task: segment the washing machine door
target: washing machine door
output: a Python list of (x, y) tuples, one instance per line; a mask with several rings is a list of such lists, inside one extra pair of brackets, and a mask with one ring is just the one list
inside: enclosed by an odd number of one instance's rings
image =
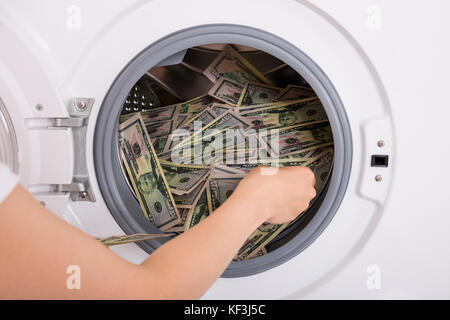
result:
[[(65, 39), (55, 33), (53, 41), (54, 53), (65, 68), (60, 77), (50, 77), (50, 84), (58, 83), (58, 94), (46, 92), (46, 97), (62, 97), (57, 103), (33, 101), (25, 110), (34, 119), (42, 112), (47, 112), (47, 105), (58, 106), (52, 115), (47, 114), (41, 118), (59, 118), (67, 120), (50, 120), (59, 130), (42, 129), (42, 120), (26, 120), (24, 131), (32, 129), (39, 133), (34, 139), (45, 146), (36, 168), (41, 178), (27, 181), (36, 197), (69, 222), (93, 236), (104, 237), (114, 234), (153, 231), (144, 227), (137, 203), (121, 172), (117, 146), (118, 118), (129, 91), (140, 77), (154, 66), (161, 65), (191, 47), (222, 43), (230, 43), (259, 49), (279, 59), (299, 73), (317, 93), (327, 113), (333, 133), (335, 150), (333, 172), (313, 219), (304, 229), (285, 244), (267, 255), (246, 261), (231, 263), (223, 275), (206, 294), (205, 298), (264, 298), (303, 297), (316, 290), (337, 274), (358, 254), (376, 224), (388, 191), (395, 157), (391, 115), (382, 86), (369, 60), (347, 33), (319, 9), (300, 1), (282, 3), (266, 2), (255, 5), (254, 1), (228, 3), (220, 9), (202, 1), (192, 3), (176, 2), (177, 10), (173, 10), (174, 2), (153, 1), (119, 5), (113, 10), (106, 10), (99, 4), (86, 2), (85, 7), (99, 15), (95, 24), (87, 24), (87, 31), (79, 38)], [(127, 244), (111, 249), (128, 260), (138, 264), (163, 242), (156, 240), (138, 244)], [(377, 154), (389, 158), (389, 165), (381, 168), (372, 161)], [(55, 172), (46, 171), (46, 164), (56, 166)], [(34, 66), (51, 65), (50, 61), (38, 62)], [(58, 132), (58, 138), (49, 138), (50, 133)], [(35, 147), (28, 143), (28, 151)]]

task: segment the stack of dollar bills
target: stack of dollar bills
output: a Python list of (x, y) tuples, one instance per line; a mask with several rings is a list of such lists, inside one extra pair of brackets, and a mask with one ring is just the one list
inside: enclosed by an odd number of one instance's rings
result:
[[(252, 169), (261, 165), (276, 167), (304, 165), (312, 169), (316, 177), (316, 188), (318, 196), (329, 176), (333, 162), (333, 138), (328, 119), (319, 99), (311, 88), (295, 85), (280, 88), (275, 86), (231, 46), (227, 45), (223, 50), (204, 71), (203, 75), (214, 83), (209, 92), (188, 101), (138, 112), (120, 115), (119, 124), (119, 145), (120, 155), (126, 176), (146, 218), (162, 231), (170, 235), (182, 233), (212, 214), (232, 193), (240, 181)], [(276, 225), (265, 223), (252, 233), (233, 260), (240, 261), (267, 254), (266, 246), (290, 224)], [(151, 239), (151, 235), (142, 235), (124, 239), (123, 243)], [(107, 239), (112, 244), (120, 244), (122, 239)]]

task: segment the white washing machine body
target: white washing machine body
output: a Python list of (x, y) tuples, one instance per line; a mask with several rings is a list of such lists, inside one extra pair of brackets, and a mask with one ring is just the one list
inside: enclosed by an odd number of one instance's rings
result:
[[(17, 169), (22, 183), (54, 213), (88, 234), (98, 237), (124, 233), (108, 208), (98, 182), (94, 151), (96, 123), (104, 100), (114, 82), (125, 67), (148, 46), (182, 30), (213, 25), (246, 26), (269, 33), (297, 47), (317, 64), (330, 81), (343, 104), (351, 131), (352, 158), (351, 171), (342, 201), (334, 217), (318, 238), (299, 254), (278, 266), (250, 276), (218, 279), (203, 298), (244, 298), (450, 298), (450, 232), (450, 205), (448, 201), (450, 186), (450, 169), (446, 162), (450, 154), (445, 138), (450, 135), (450, 129), (446, 122), (450, 115), (445, 98), (449, 90), (450, 46), (445, 40), (450, 24), (445, 14), (450, 8), (446, 1), (374, 1), (348, 0), (344, 3), (330, 0), (307, 1), (295, 0), (229, 1), (225, 4), (208, 1), (94, 1), (65, 1), (17, 1), (0, 3), (0, 94), (3, 116), (9, 119), (11, 129), (2, 147), (11, 154), (17, 148), (16, 156), (4, 159)], [(143, 261), (148, 254), (134, 243), (111, 248), (120, 256), (135, 263)], [(70, 108), (73, 98), (85, 98), (90, 110), (87, 123), (74, 118)], [(389, 167), (371, 167), (371, 155), (389, 155)], [(89, 182), (88, 201), (77, 201), (84, 196), (78, 184), (80, 177)], [(85, 140), (77, 140), (80, 122), (85, 130)], [(80, 169), (77, 157), (81, 154), (86, 159), (84, 170)], [(76, 200), (68, 191), (80, 191)]]

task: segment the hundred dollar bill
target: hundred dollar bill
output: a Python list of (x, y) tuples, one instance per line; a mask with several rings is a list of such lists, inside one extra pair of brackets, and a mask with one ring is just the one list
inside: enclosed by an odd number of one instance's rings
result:
[(174, 121), (172, 120), (166, 120), (168, 121), (154, 122), (144, 123), (147, 130), (148, 134), (151, 138), (155, 138), (169, 135), (174, 129)]
[(270, 157), (267, 153), (265, 149), (255, 148), (248, 148), (244, 143), (239, 145), (231, 146), (217, 152), (214, 154), (203, 155), (203, 160), (207, 163), (212, 163), (230, 165), (237, 164), (236, 168), (238, 168), (239, 164), (253, 164), (257, 163), (263, 159), (270, 159)]
[(282, 159), (275, 158), (271, 159), (270, 157), (266, 159), (259, 159), (253, 162), (247, 161), (243, 162), (225, 163), (226, 166), (231, 168), (240, 170), (248, 173), (248, 172), (257, 167), (262, 166), (278, 167), (293, 166), (304, 166), (312, 161), (310, 158)]
[(153, 139), (152, 143), (156, 153), (159, 154), (157, 153), (163, 152), (163, 151), (168, 140), (168, 136), (164, 136), (157, 138)]
[(218, 116), (219, 116), (229, 111), (232, 111), (234, 108), (232, 106), (225, 104), (213, 103), (211, 107), (210, 107), (213, 112)]
[(189, 193), (188, 194), (178, 195), (174, 194), (173, 196), (177, 207), (179, 209), (185, 208), (189, 209), (195, 206), (197, 200), (201, 192), (203, 192), (204, 188), (206, 187), (206, 183), (208, 180), (207, 178), (206, 180), (202, 182), (193, 190)]
[(185, 138), (177, 143), (175, 148), (179, 148), (184, 146), (190, 143), (193, 147), (198, 141), (205, 140), (210, 137), (215, 135), (219, 131), (225, 130), (229, 128), (238, 126), (245, 129), (251, 126), (251, 122), (248, 121), (242, 117), (233, 112), (228, 111), (206, 125), (199, 131), (194, 132), (191, 136)]
[(216, 163), (214, 166), (212, 176), (212, 178), (214, 178), (220, 175), (226, 175), (230, 176), (241, 175), (246, 174), (246, 172), (235, 168), (230, 167), (224, 164), (220, 164)]
[(200, 129), (205, 125), (206, 125), (214, 120), (217, 116), (217, 114), (210, 108), (208, 108), (198, 114), (194, 117), (187, 121), (183, 124), (182, 128), (186, 129), (192, 132), (193, 130), (197, 128), (194, 128), (194, 124), (195, 124), (200, 127), (198, 128)]
[(185, 207), (184, 208), (182, 204), (180, 207), (181, 213), (180, 211), (181, 222), (180, 224), (171, 228), (171, 230), (178, 232), (184, 232), (186, 227), (186, 220), (191, 210), (196, 207), (202, 195), (206, 192), (206, 188), (208, 187), (208, 180), (209, 182), (208, 178), (206, 181), (202, 182), (202, 184), (190, 193), (195, 195), (195, 196), (191, 205)]
[(125, 121), (130, 118), (138, 112), (132, 112), (134, 113), (129, 113), (120, 115), (119, 120), (119, 124), (124, 122)]
[(312, 97), (315, 97), (316, 95), (313, 89), (306, 87), (294, 85), (290, 84), (292, 85), (289, 85), (275, 97), (274, 96), (274, 101), (282, 101), (289, 100), (304, 99)]
[(328, 118), (321, 104), (319, 99), (315, 98), (310, 98), (302, 100), (297, 100), (294, 102), (288, 102), (254, 110), (242, 113), (240, 115), (253, 124), (253, 128), (260, 129), (278, 128), (290, 126), (313, 121), (324, 120)]
[(135, 194), (145, 216), (160, 229), (164, 231), (180, 222), (177, 209), (168, 184), (166, 180), (161, 166), (154, 150), (150, 139), (146, 132), (142, 118), (138, 112), (119, 126), (120, 148), (120, 153)]
[[(177, 104), (173, 105), (171, 105), (162, 107), (154, 108), (144, 111), (140, 112), (143, 119), (145, 123), (150, 122), (169, 120), (173, 118), (176, 115), (179, 105)], [(120, 117), (120, 123), (124, 122), (125, 121), (135, 114), (136, 113), (132, 113), (128, 114), (122, 115)]]
[(302, 159), (306, 159), (307, 161), (308, 162), (304, 165), (308, 165), (319, 158), (324, 154), (331, 148), (333, 151), (333, 146), (331, 145), (332, 146), (320, 147), (303, 152), (294, 154), (291, 154), (281, 158), (279, 159), (284, 160), (289, 159), (293, 160), (301, 158)]
[(219, 116), (213, 121), (206, 125), (203, 129), (203, 131), (208, 130), (221, 130), (234, 126), (238, 125), (244, 129), (245, 129), (252, 126), (252, 123), (246, 119), (239, 115), (233, 112), (229, 111)]
[(203, 111), (199, 113), (195, 116), (184, 122), (181, 128), (189, 131), (190, 132), (183, 131), (179, 131), (181, 132), (176, 131), (168, 137), (168, 143), (166, 143), (164, 148), (162, 152), (166, 152), (176, 147), (178, 143), (182, 142), (185, 138), (189, 137), (191, 132), (194, 132), (194, 128), (196, 130), (200, 129), (217, 118), (217, 114), (216, 114), (210, 109), (212, 108), (208, 108)]
[(175, 123), (175, 128), (179, 128), (183, 126), (186, 121), (188, 120), (189, 116), (190, 115), (184, 114), (180, 114), (182, 115), (177, 115)]
[(164, 159), (171, 154), (171, 150), (176, 149), (181, 147), (180, 143), (184, 142), (184, 143), (188, 142), (188, 141), (192, 134), (190, 131), (184, 130), (178, 131), (180, 130), (176, 130), (176, 131), (172, 133), (168, 136), (168, 140), (162, 152), (158, 153), (159, 157)]
[(260, 137), (264, 145), (264, 142), (269, 148), (272, 154), (280, 156), (297, 153), (300, 153), (321, 147), (329, 146), (333, 144), (333, 135), (328, 121), (324, 120), (320, 121), (310, 122), (305, 124), (282, 128), (275, 134), (270, 134), (270, 130), (267, 134)]
[[(214, 113), (211, 108), (208, 108), (193, 117), (188, 120), (184, 122), (181, 128), (189, 131), (190, 132), (194, 132), (194, 129), (199, 130), (200, 129), (217, 118), (217, 114)], [(163, 150), (165, 152), (174, 148), (178, 143), (182, 141), (183, 138), (190, 136), (190, 133), (185, 131), (177, 132), (170, 135), (168, 139), (168, 142)]]
[(214, 178), (209, 181), (209, 192), (207, 192), (208, 202), (208, 207), (210, 212), (214, 211), (224, 202), (229, 198), (235, 189), (242, 178), (229, 177), (227, 178)]
[(256, 257), (257, 256), (262, 256), (268, 253), (266, 249), (264, 248), (262, 248), (256, 252), (254, 256)]
[(304, 152), (292, 154), (290, 154), (282, 156), (279, 157), (280, 160), (284, 160), (286, 161), (298, 159), (303, 159), (307, 161), (315, 160), (314, 156), (319, 154), (319, 153), (323, 152), (324, 149), (319, 147), (319, 148), (309, 150)]
[(289, 224), (274, 224), (264, 223), (255, 231), (254, 231), (239, 250), (236, 256), (234, 257), (233, 261), (240, 261), (248, 259), (255, 255), (279, 234)]
[[(185, 222), (188, 214), (191, 208), (181, 208), (182, 212), (180, 214), (181, 218), (181, 222), (182, 221), (180, 225), (178, 225), (179, 229), (180, 229), (179, 232), (183, 232), (185, 227)], [(196, 201), (197, 203), (199, 197), (197, 197), (195, 202), (194, 205), (195, 207)], [(201, 191), (200, 193), (197, 195), (201, 195)]]
[(178, 164), (161, 159), (160, 158), (160, 162), (163, 169), (164, 174), (168, 182), (170, 189), (172, 193), (180, 195), (189, 193), (210, 175), (212, 168), (208, 166), (191, 165), (183, 164)]
[[(260, 147), (256, 150), (247, 149), (253, 153), (246, 154), (246, 158), (240, 158), (235, 161), (229, 162), (225, 161), (223, 164), (228, 169), (234, 169), (247, 173), (254, 168), (261, 166), (281, 167), (288, 166), (305, 166), (316, 159), (319, 153), (323, 152), (325, 148), (320, 148), (320, 144), (319, 146), (308, 148), (306, 152), (291, 154), (279, 157), (278, 155), (274, 154), (265, 153), (265, 147)], [(327, 147), (333, 143), (324, 145)], [(213, 177), (215, 174), (213, 171)]]
[(132, 243), (137, 242), (149, 240), (160, 238), (163, 238), (172, 236), (175, 234), (169, 233), (152, 234), (140, 233), (136, 233), (138, 234), (112, 236), (105, 238), (98, 238), (97, 240), (101, 242), (103, 244), (107, 246), (119, 245), (128, 243)]
[(215, 99), (209, 95), (205, 94), (205, 95), (200, 96), (179, 104), (179, 108), (178, 113), (181, 114), (187, 114), (191, 117), (202, 111), (206, 108), (211, 106), (215, 101)]
[(201, 194), (195, 206), (191, 209), (190, 209), (186, 218), (185, 225), (185, 231), (191, 228), (207, 217), (208, 217), (210, 213), (209, 211), (206, 190), (209, 190), (208, 186), (207, 185)]
[(236, 178), (243, 179), (249, 173), (243, 172), (245, 173), (237, 174), (216, 174), (211, 177), (214, 179), (219, 179)]
[[(264, 246), (263, 248), (262, 248), (256, 252), (251, 254), (251, 256), (248, 256), (247, 259), (250, 259), (255, 257), (259, 257), (264, 255), (268, 253), (268, 252)], [(240, 261), (236, 259), (238, 259), (238, 257), (235, 257), (234, 256), (233, 261)]]
[(210, 90), (208, 93), (211, 96), (219, 100), (234, 106), (236, 106), (240, 103), (242, 92), (243, 94), (244, 85), (228, 79), (221, 77)]
[(181, 219), (181, 223), (168, 229), (167, 231), (172, 232), (180, 233), (184, 232), (185, 228), (185, 222), (190, 209), (188, 208), (179, 208), (179, 212)]
[(181, 144), (176, 145), (174, 149), (170, 150), (172, 156), (176, 157), (176, 163), (195, 163), (197, 164), (202, 163), (209, 164), (213, 162), (216, 157), (221, 157), (228, 152), (234, 152), (237, 148), (245, 145), (246, 139), (243, 129), (238, 125), (234, 125), (234, 126), (220, 130), (218, 130), (210, 134), (206, 134), (190, 144), (187, 144), (180, 146)]
[(274, 99), (281, 91), (282, 89), (277, 87), (251, 82), (246, 82), (245, 86), (237, 107), (258, 105), (271, 103)]
[[(241, 114), (248, 113), (248, 112), (270, 107), (274, 107), (276, 106), (288, 104), (289, 103), (285, 101), (280, 101), (278, 102), (273, 102), (260, 104), (245, 106), (241, 106), (238, 108), (237, 109), (240, 115)], [(292, 101), (288, 102), (290, 103), (292, 103)]]
[(173, 148), (179, 141), (178, 137), (184, 138), (190, 136), (190, 132), (186, 132), (186, 130), (181, 130), (183, 131), (175, 130), (182, 128), (189, 121), (190, 117), (188, 114), (180, 114), (182, 115), (178, 115), (176, 122), (175, 129), (168, 136), (168, 138), (165, 144), (163, 149), (158, 151), (157, 153), (160, 158), (161, 154), (165, 153), (169, 150)]
[(318, 197), (330, 174), (333, 164), (334, 149), (331, 147), (327, 148), (321, 150), (324, 150), (319, 154), (314, 157), (312, 154), (313, 160), (306, 164), (305, 165), (311, 169), (315, 173), (316, 182), (315, 187), (317, 195), (316, 198)]
[(244, 58), (228, 44), (206, 69), (203, 74), (214, 83), (222, 76), (226, 78), (237, 82), (243, 84), (246, 82), (252, 82), (265, 83), (270, 85), (271, 83), (268, 79)]

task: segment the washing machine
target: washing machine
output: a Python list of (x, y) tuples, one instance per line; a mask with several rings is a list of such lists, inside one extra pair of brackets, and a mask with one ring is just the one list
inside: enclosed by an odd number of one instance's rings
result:
[[(138, 80), (155, 66), (168, 66), (181, 61), (188, 48), (227, 43), (264, 52), (297, 72), (317, 94), (326, 112), (333, 132), (334, 146), (333, 170), (310, 218), (298, 232), (292, 231), (289, 239), (264, 256), (231, 263), (224, 273), (204, 295), (204, 299), (309, 299), (450, 298), (450, 169), (447, 163), (450, 155), (447, 139), (450, 135), (448, 101), (450, 65), (450, 46), (447, 41), (450, 24), (446, 16), (450, 6), (447, 1), (328, 0), (166, 1), (159, 0), (119, 1), (0, 1), (0, 157), (20, 177), (21, 183), (45, 206), (67, 222), (94, 237), (147, 232), (136, 212), (139, 206), (123, 176), (117, 150), (117, 121), (129, 92)], [(132, 243), (110, 248), (117, 254), (132, 263), (140, 263), (164, 241), (159, 239), (136, 244)]]

